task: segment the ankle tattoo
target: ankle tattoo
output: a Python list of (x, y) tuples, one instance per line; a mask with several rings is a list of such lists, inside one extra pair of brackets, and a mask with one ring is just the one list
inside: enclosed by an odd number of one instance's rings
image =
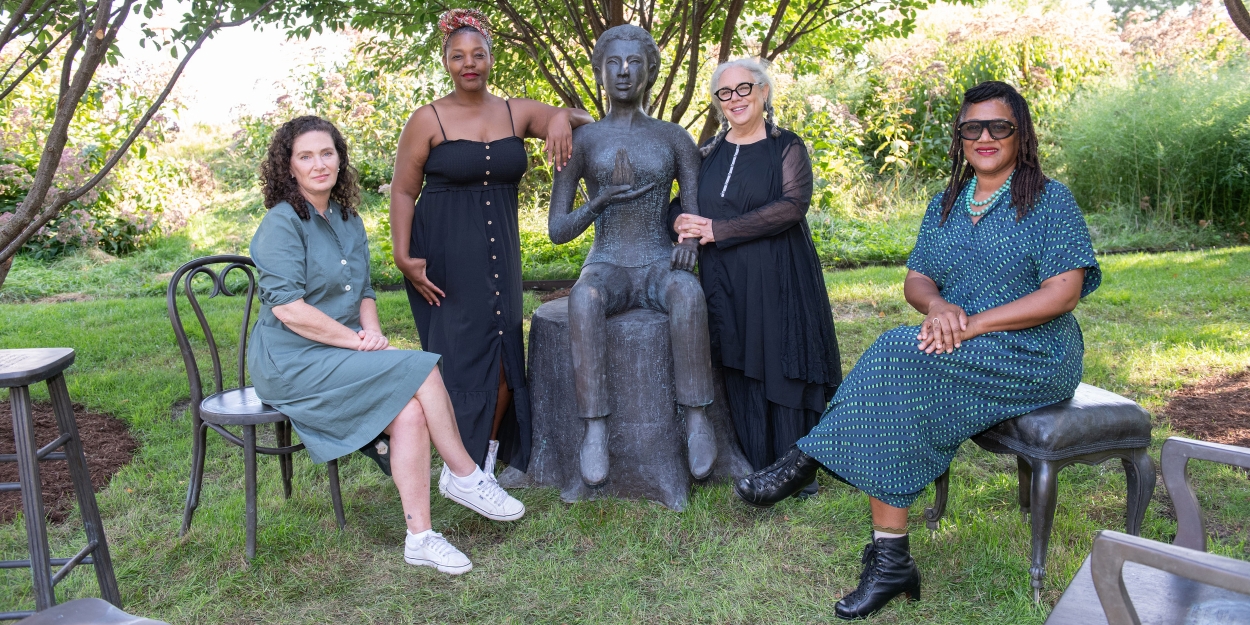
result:
[(906, 535), (909, 532), (906, 525), (900, 528), (888, 527), (874, 523), (872, 526), (873, 531), (888, 534)]

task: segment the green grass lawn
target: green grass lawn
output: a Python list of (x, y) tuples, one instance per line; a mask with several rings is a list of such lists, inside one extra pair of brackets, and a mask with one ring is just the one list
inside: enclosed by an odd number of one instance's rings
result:
[[(867, 498), (849, 487), (825, 480), (820, 496), (759, 512), (736, 502), (728, 485), (697, 489), (683, 514), (644, 502), (610, 500), (564, 505), (554, 490), (516, 491), (530, 512), (515, 524), (493, 523), (435, 496), (434, 526), (473, 559), (475, 571), (457, 578), (403, 564), (400, 548), (404, 531), (395, 487), (367, 460), (355, 454), (342, 464), (347, 530), (336, 532), (324, 469), (297, 455), (294, 496), (283, 501), (276, 461), (262, 459), (258, 557), (245, 563), (241, 451), (211, 434), (204, 493), (190, 534), (177, 538), (190, 456), (189, 417), (173, 407), (189, 393), (162, 299), (131, 292), (132, 298), (46, 304), (0, 304), (0, 347), (71, 346), (79, 357), (67, 374), (73, 399), (126, 420), (142, 447), (99, 497), (126, 609), (131, 612), (178, 623), (405, 622), (637, 622), (790, 623), (831, 621), (833, 603), (857, 583), (860, 550), (868, 534)], [(1029, 583), (1029, 531), (1015, 506), (1015, 462), (965, 445), (953, 466), (952, 501), (940, 532), (930, 536), (919, 515), (932, 497), (923, 497), (913, 511), (913, 550), (925, 579), (922, 603), (894, 602), (873, 623), (1040, 623), (1084, 557), (1098, 528), (1123, 528), (1124, 480), (1119, 464), (1064, 469), (1042, 605), (1033, 604)], [(1250, 362), (1250, 246), (1210, 251), (1103, 257), (1104, 286), (1077, 309), (1087, 342), (1085, 381), (1134, 398), (1156, 415), (1171, 391), (1208, 375), (1241, 370)], [(877, 267), (826, 274), (847, 368), (878, 333), (895, 325), (919, 321), (901, 298), (902, 267)], [(1250, 485), (1244, 471), (1198, 465), (1192, 473), (1215, 533), (1212, 551), (1246, 559)], [(383, 327), (401, 346), (415, 346), (415, 334), (403, 293), (381, 293)], [(31, 608), (29, 573), (0, 571), (0, 609)], [(27, 557), (21, 520), (0, 527), (0, 558)], [(1148, 513), (1143, 534), (1169, 541), (1176, 526), (1156, 501)], [(57, 554), (70, 554), (81, 539), (75, 520), (49, 530)], [(83, 569), (62, 584), (60, 598), (95, 595), (94, 576)], [(215, 300), (207, 307), (211, 317), (228, 325), (237, 318), (232, 302)], [(1166, 422), (1157, 422), (1153, 452), (1172, 431)]]

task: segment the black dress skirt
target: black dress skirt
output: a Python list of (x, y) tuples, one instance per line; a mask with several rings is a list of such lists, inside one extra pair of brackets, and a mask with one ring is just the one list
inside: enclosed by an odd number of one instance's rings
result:
[(518, 185), (529, 164), (522, 138), (513, 136), (487, 143), (467, 140), (445, 141), (431, 149), (424, 169), (425, 183), (415, 207), (409, 256), (427, 259), (427, 277), (446, 294), (438, 306), (430, 305), (406, 279), (407, 292), (423, 350), (443, 355), (442, 375), (454, 408), (461, 437), (470, 456), (481, 467), (486, 456), (497, 403), (501, 364), (514, 398), (499, 430), (499, 460), (524, 471), (528, 468), (531, 438), (530, 400), (526, 380), (523, 348), (521, 263), (518, 224)]
[[(840, 360), (831, 311), (816, 250), (805, 218), (812, 192), (811, 164), (804, 144), (796, 134), (782, 130), (781, 135), (743, 146), (721, 140), (703, 160), (699, 182), (699, 214), (712, 219), (716, 242), (702, 247), (699, 272), (707, 303), (713, 362), (723, 367), (730, 411), (744, 455), (756, 470), (766, 467), (815, 426), (842, 379)], [(675, 204), (669, 217), (675, 219), (681, 208)]]

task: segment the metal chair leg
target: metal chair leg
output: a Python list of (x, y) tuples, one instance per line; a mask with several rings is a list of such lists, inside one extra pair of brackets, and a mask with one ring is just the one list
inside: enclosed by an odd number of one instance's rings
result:
[(345, 518), (340, 490), (339, 481), (338, 462), (336, 458), (327, 462), (330, 492), (337, 523), (339, 531), (342, 531), (345, 526)]
[(198, 506), (203, 478), (207, 439), (207, 425), (201, 420), (193, 408), (193, 449), (187, 496), (185, 501), (183, 521), (177, 536), (184, 536), (190, 528), (195, 511)]
[[(284, 499), (288, 499), (292, 496), (293, 454), (280, 454), (278, 457), (283, 483), (283, 487)], [(291, 442), (291, 425), (287, 422), (276, 422), (274, 425), (277, 444), (280, 447), (290, 446)]]
[(1154, 463), (1144, 447), (1133, 451), (1130, 457), (1122, 460), (1126, 476), (1127, 488), (1126, 533), (1139, 536), (1142, 523), (1156, 483), (1156, 477)]
[(1032, 564), (1030, 570), (1035, 601), (1040, 601), (1040, 593), (1043, 583), (1049, 538), (1052, 530), (1057, 498), (1057, 477), (1059, 469), (1052, 461), (1038, 460), (1037, 465), (1033, 467), (1031, 501)]
[(254, 558), (256, 549), (257, 510), (256, 455), (256, 425), (245, 425), (243, 429), (245, 473), (245, 501), (246, 529), (246, 558), (250, 561)]
[(24, 518), (27, 532), (36, 609), (41, 611), (56, 605), (56, 600), (52, 580), (50, 553), (48, 544), (42, 496), (40, 471), (36, 454), (38, 447), (35, 439), (31, 412), (32, 408), (28, 386), (10, 387), (10, 400)]
[(47, 381), (60, 434), (70, 436), (63, 447), (88, 542), (95, 543), (92, 558), (102, 598), (120, 609), (122, 603), (103, 526), (85, 458), (82, 442), (78, 432), (70, 398), (64, 377), (60, 373)]
[(1032, 468), (1028, 460), (1023, 456), (1017, 455), (1018, 469), (1018, 498), (1022, 519), (1027, 524), (1031, 505), (1030, 492), (1032, 485)]
[(934, 482), (935, 490), (935, 499), (934, 506), (925, 509), (924, 514), (927, 529), (934, 532), (939, 529), (939, 525), (947, 504), (949, 487), (949, 477), (950, 469), (948, 468), (945, 472), (936, 478)]

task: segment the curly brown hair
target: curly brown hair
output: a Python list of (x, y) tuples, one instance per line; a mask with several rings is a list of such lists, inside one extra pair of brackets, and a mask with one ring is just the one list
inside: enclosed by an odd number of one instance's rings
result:
[(330, 122), (319, 117), (310, 115), (295, 118), (285, 123), (276, 130), (269, 146), (266, 158), (259, 168), (265, 207), (269, 209), (282, 202), (288, 202), (303, 221), (310, 218), (307, 201), (290, 171), (294, 141), (303, 134), (319, 131), (329, 133), (340, 160), (337, 180), (331, 191), (331, 199), (342, 206), (342, 219), (346, 220), (357, 214), (356, 207), (360, 202), (360, 191), (357, 172), (350, 164), (346, 142), (339, 130)]

